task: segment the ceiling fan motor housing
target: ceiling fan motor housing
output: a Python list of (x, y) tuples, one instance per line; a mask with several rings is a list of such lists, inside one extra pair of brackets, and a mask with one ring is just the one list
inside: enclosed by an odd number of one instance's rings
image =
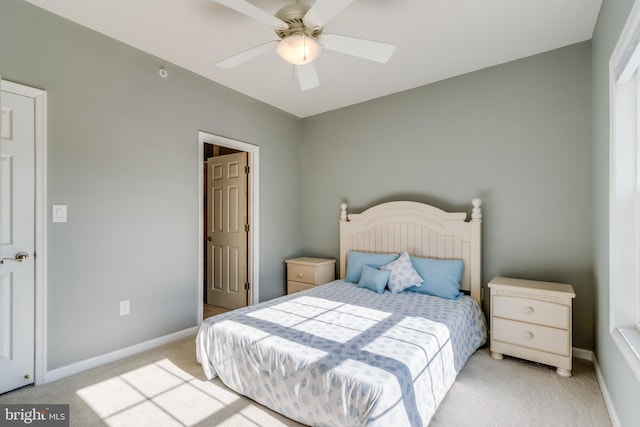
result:
[(310, 7), (311, 6), (301, 3), (295, 3), (283, 7), (276, 12), (275, 16), (287, 24), (288, 28), (284, 29), (280, 28), (273, 29), (280, 39), (283, 39), (295, 34), (305, 34), (315, 40), (322, 32), (323, 28), (321, 27), (310, 28), (305, 25), (303, 19)]

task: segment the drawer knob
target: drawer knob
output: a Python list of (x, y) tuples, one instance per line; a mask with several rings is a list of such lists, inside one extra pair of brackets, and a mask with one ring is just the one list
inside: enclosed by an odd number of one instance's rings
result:
[(298, 273), (297, 276), (298, 277), (302, 278), (303, 277), (303, 273)]
[(534, 312), (534, 311), (533, 307), (529, 306), (527, 306), (524, 310), (525, 313), (530, 314)]
[(533, 333), (529, 332), (525, 332), (523, 335), (524, 338), (527, 339), (532, 339), (533, 337)]

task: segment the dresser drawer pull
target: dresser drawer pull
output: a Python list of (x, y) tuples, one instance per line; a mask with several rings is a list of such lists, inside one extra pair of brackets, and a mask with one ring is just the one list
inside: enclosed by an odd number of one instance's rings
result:
[(530, 306), (527, 306), (524, 310), (525, 313), (530, 314), (534, 312), (534, 308)]
[(297, 277), (302, 278), (304, 276), (303, 273), (299, 273), (298, 272)]
[(534, 333), (529, 332), (525, 332), (523, 335), (524, 338), (527, 339), (532, 339), (534, 335), (532, 334)]

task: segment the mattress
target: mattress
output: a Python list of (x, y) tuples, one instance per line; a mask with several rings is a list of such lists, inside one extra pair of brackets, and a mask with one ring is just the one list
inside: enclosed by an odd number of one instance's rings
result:
[(452, 300), (411, 292), (379, 294), (338, 279), (329, 284), (209, 318), (203, 321), (196, 338), (197, 357), (209, 379), (218, 376), (230, 388), (290, 418), (307, 425), (328, 426), (380, 426), (399, 425), (426, 426), (470, 355), (486, 342), (487, 330), (484, 315), (475, 300), (467, 296)]

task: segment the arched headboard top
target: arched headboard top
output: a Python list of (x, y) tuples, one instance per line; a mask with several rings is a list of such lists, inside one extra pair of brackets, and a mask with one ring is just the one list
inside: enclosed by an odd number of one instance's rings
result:
[(345, 203), (341, 203), (340, 230), (340, 277), (345, 278), (348, 251), (353, 250), (376, 253), (400, 253), (406, 251), (413, 256), (442, 259), (461, 259), (464, 263), (464, 272), (460, 289), (470, 292), (471, 296), (480, 303), (482, 293), (481, 272), (481, 224), (482, 216), (480, 199), (474, 199), (471, 217), (469, 222), (465, 212), (446, 212), (436, 207), (422, 203), (407, 201), (389, 202), (374, 206), (359, 214), (349, 214)]

